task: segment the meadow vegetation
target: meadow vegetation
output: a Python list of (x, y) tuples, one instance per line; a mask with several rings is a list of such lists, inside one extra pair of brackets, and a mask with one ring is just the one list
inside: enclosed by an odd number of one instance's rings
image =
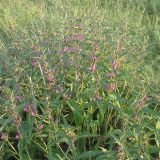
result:
[(160, 80), (159, 76), (160, 70), (160, 0), (13, 0), (1, 0), (0, 3), (0, 160), (106, 160), (160, 160)]

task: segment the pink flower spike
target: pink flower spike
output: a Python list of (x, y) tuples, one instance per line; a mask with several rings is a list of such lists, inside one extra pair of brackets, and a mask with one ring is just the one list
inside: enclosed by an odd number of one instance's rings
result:
[(42, 124), (38, 126), (37, 129), (39, 131), (41, 131), (44, 127), (44, 125)]
[(64, 48), (59, 52), (62, 54), (63, 54), (68, 51), (68, 48)]
[(139, 106), (142, 107), (145, 105), (146, 101), (150, 100), (149, 99), (146, 95), (143, 97), (142, 98), (139, 102)]
[(112, 73), (108, 73), (106, 76), (109, 78), (115, 78), (116, 76), (114, 72), (110, 72)]
[(6, 132), (5, 133), (1, 133), (0, 138), (1, 140), (5, 140), (7, 137), (8, 136)]
[(116, 87), (117, 86), (113, 83), (112, 83), (108, 86), (108, 90), (113, 92), (114, 90), (115, 92)]
[(78, 35), (77, 35), (70, 37), (64, 37), (64, 41), (78, 40), (80, 41), (84, 40), (84, 36), (80, 34)]
[(25, 110), (23, 111), (28, 113), (30, 110), (30, 105), (25, 105), (24, 109)]
[(72, 48), (65, 48), (60, 51), (61, 54), (64, 54), (66, 52), (70, 52), (81, 51), (82, 49), (83, 48), (78, 48), (74, 47)]
[(114, 59), (112, 63), (113, 68), (116, 70), (118, 67), (118, 63), (117, 59)]
[(64, 90), (62, 86), (60, 85), (58, 85), (59, 88), (62, 93)]
[(56, 81), (54, 78), (50, 77), (48, 77), (48, 81), (51, 83), (55, 83)]
[(97, 61), (99, 59), (95, 56), (93, 56), (91, 57), (92, 61)]
[(84, 40), (84, 35), (79, 35), (78, 38), (80, 40)]
[(33, 104), (31, 104), (31, 112), (32, 110), (31, 114), (32, 116), (36, 116), (36, 114), (37, 110), (35, 105)]
[(96, 65), (94, 64), (90, 66), (89, 70), (92, 72), (96, 72)]
[(24, 98), (21, 96), (16, 96), (16, 98), (14, 98), (18, 101), (20, 101)]
[(78, 36), (74, 36), (73, 39), (74, 40), (80, 40), (80, 41), (84, 40), (84, 36), (82, 35), (76, 35)]

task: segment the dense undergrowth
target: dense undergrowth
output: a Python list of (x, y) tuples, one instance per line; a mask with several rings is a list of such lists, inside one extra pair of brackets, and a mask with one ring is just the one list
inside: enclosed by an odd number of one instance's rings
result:
[(159, 103), (160, 97), (159, 78), (160, 28), (159, 1), (150, 2), (145, 0), (127, 1), (90, 0), (86, 1), (76, 0), (47, 0), (43, 1), (29, 0), (15, 0), (17, 1), (2, 0), (0, 3), (0, 32), (1, 36), (0, 47), (0, 108), (0, 159), (5, 160), (12, 160), (16, 159), (25, 160), (102, 160), (106, 159), (111, 160), (150, 160), (160, 158), (160, 114)]

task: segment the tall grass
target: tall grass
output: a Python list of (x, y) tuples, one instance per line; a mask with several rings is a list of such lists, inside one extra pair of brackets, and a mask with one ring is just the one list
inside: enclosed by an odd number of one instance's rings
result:
[(160, 158), (160, 139), (159, 135), (160, 131), (159, 89), (159, 54), (160, 32), (159, 1), (135, 0), (136, 1), (128, 0), (62, 0), (17, 0), (15, 1), (5, 0), (0, 1), (0, 49), (1, 53), (0, 58), (0, 105), (1, 109), (0, 116), (0, 159), (9, 160), (13, 159), (28, 160), (71, 160), (90, 160), (94, 159), (101, 160), (107, 159), (124, 160), (131, 160), (142, 159), (147, 160)]

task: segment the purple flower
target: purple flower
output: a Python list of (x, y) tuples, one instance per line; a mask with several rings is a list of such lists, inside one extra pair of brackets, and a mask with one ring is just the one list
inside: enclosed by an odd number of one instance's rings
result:
[[(56, 87), (55, 87), (52, 89), (56, 92), (54, 93), (60, 94), (60, 92), (63, 93), (64, 91), (63, 87), (59, 84), (56, 89)], [(58, 89), (57, 90), (57, 88), (58, 88)]]
[(94, 64), (92, 64), (89, 69), (91, 72), (96, 72), (96, 65)]
[(116, 87), (115, 83), (111, 83), (110, 85), (109, 83), (108, 90), (111, 91), (115, 91)]
[(21, 96), (16, 96), (16, 98), (14, 98), (18, 101), (20, 101), (24, 98)]
[(74, 52), (78, 50), (78, 48), (69, 48), (68, 51), (70, 52)]
[(15, 137), (16, 140), (19, 140), (21, 137), (20, 133), (17, 133)]
[(51, 77), (49, 77), (47, 78), (50, 83), (55, 83), (56, 81), (56, 79)]
[(141, 100), (139, 102), (139, 107), (143, 107), (145, 105), (146, 101), (150, 100), (149, 99), (146, 95), (144, 96), (143, 96)]
[(25, 104), (24, 111), (24, 112), (28, 112), (27, 113), (31, 112), (31, 115), (34, 116), (35, 116), (37, 112), (37, 108), (36, 107), (34, 104), (27, 104), (26, 106)]
[(24, 109), (25, 110), (23, 111), (28, 113), (30, 110), (30, 105), (25, 105)]
[(3, 140), (5, 140), (7, 138), (8, 134), (5, 132), (6, 133), (1, 133), (0, 135), (0, 139)]
[(44, 125), (42, 124), (37, 127), (37, 131), (41, 131), (44, 127)]
[(64, 41), (68, 41), (75, 40), (83, 41), (84, 40), (84, 36), (81, 34), (77, 35), (75, 35), (71, 37), (64, 37)]
[(95, 56), (92, 56), (91, 59), (93, 61), (97, 61), (99, 59)]
[(31, 106), (31, 112), (32, 116), (35, 116), (37, 112), (37, 109), (35, 105), (33, 104), (29, 105)]
[(63, 54), (67, 52), (73, 52), (81, 50), (81, 48), (77, 48), (73, 47), (75, 48), (65, 48), (60, 51), (61, 54)]
[(114, 72), (110, 72), (112, 73), (108, 73), (106, 76), (109, 78), (115, 78), (116, 76)]
[(75, 35), (77, 36), (73, 36), (72, 39), (75, 40), (80, 40), (80, 41), (84, 40), (84, 36), (82, 35)]
[(31, 114), (34, 118), (36, 116), (36, 112), (34, 111), (32, 111)]
[(67, 48), (63, 48), (60, 52), (62, 54), (63, 54), (69, 50)]
[(104, 99), (102, 98), (104, 97), (100, 96), (99, 92), (96, 92), (94, 96), (94, 97), (91, 98), (91, 101), (102, 100)]
[(38, 61), (37, 60), (33, 60), (32, 62), (32, 66), (35, 67), (38, 65)]
[(117, 59), (114, 59), (112, 63), (113, 68), (116, 70), (118, 67), (118, 63)]

